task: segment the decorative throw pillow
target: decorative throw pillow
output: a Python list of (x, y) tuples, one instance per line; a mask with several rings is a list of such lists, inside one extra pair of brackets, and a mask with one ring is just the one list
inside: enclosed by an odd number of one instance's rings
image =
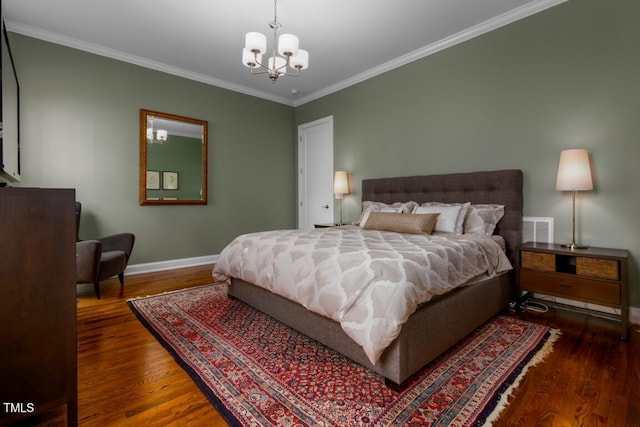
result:
[(367, 212), (376, 212), (374, 211), (383, 212), (393, 212), (409, 214), (418, 204), (412, 201), (406, 202), (395, 202), (391, 204), (388, 204), (380, 202), (366, 201), (362, 201), (362, 211), (359, 217), (352, 225), (359, 225), (365, 216)]
[(492, 235), (498, 223), (504, 215), (504, 205), (490, 204), (472, 204), (469, 208), (464, 224), (463, 231), (466, 234), (481, 234)]
[(434, 231), (448, 233), (462, 234), (463, 230), (463, 225), (467, 211), (470, 205), (470, 202), (464, 203), (453, 203), (427, 202), (415, 208), (412, 213), (417, 214), (438, 213), (440, 214), (437, 220)]
[(431, 234), (438, 218), (438, 213), (408, 215), (400, 213), (371, 212), (364, 226), (365, 229), (370, 229), (384, 231), (388, 231), (400, 233), (419, 234)]

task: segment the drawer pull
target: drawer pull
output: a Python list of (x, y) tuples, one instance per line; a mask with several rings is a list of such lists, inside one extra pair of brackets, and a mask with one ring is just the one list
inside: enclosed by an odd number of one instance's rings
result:
[(559, 283), (560, 288), (561, 287), (570, 288), (573, 286), (571, 284), (563, 283)]

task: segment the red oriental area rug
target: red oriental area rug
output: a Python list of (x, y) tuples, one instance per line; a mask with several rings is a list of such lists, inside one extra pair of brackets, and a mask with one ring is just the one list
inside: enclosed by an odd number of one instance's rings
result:
[(415, 375), (403, 391), (397, 392), (385, 386), (382, 377), (239, 301), (227, 299), (225, 285), (209, 285), (127, 301), (131, 308), (140, 320), (188, 373), (232, 426), (455, 426), (490, 425), (505, 405), (509, 394), (529, 368), (540, 361), (548, 353), (559, 332), (543, 326), (508, 317), (497, 317), (480, 328)]

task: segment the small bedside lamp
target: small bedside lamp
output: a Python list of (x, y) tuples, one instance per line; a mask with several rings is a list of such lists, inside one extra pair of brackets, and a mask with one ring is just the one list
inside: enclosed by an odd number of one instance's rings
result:
[(557, 175), (556, 190), (563, 191), (572, 191), (572, 197), (573, 212), (572, 217), (572, 242), (568, 244), (561, 245), (571, 249), (586, 249), (588, 246), (577, 244), (575, 238), (575, 200), (577, 191), (588, 190), (592, 190), (593, 188), (588, 151), (585, 149), (568, 149), (561, 152)]
[(349, 193), (347, 172), (343, 171), (335, 171), (334, 178), (334, 188), (333, 190), (335, 199), (340, 199), (340, 220), (338, 225), (343, 225), (343, 219), (342, 214), (343, 210), (342, 201), (344, 195)]

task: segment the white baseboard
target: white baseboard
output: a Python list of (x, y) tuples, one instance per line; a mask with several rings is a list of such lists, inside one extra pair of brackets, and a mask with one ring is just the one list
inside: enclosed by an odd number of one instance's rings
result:
[(208, 255), (210, 256), (205, 256), (155, 262), (130, 265), (125, 269), (125, 275), (133, 275), (181, 268), (190, 267), (208, 264), (213, 264), (218, 259), (218, 255)]

